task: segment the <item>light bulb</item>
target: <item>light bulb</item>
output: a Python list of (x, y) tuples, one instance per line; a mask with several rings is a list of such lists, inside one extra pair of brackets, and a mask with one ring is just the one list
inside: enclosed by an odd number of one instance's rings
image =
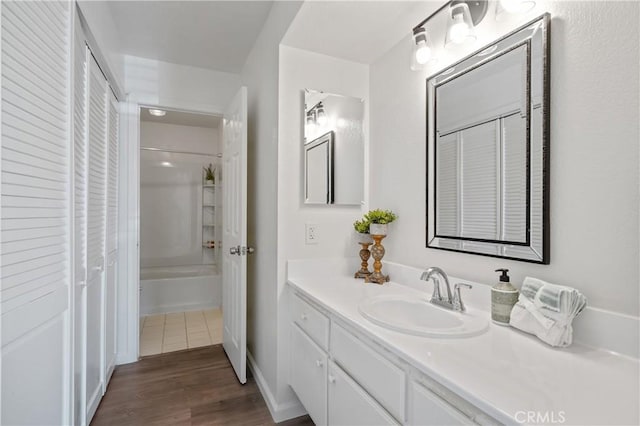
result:
[(322, 126), (324, 126), (327, 122), (327, 117), (324, 108), (324, 107), (321, 102), (318, 106), (317, 111), (317, 123)]
[(453, 43), (460, 44), (466, 41), (466, 39), (470, 34), (470, 28), (463, 18), (463, 14), (461, 13), (453, 16), (453, 22), (450, 27), (449, 31), (449, 35), (450, 39)]
[(419, 43), (417, 48), (415, 52), (415, 58), (417, 63), (422, 65), (427, 63), (431, 57), (431, 49), (428, 47), (424, 41), (423, 41)]
[(149, 113), (154, 116), (162, 117), (162, 116), (166, 115), (166, 111), (158, 109), (149, 109)]

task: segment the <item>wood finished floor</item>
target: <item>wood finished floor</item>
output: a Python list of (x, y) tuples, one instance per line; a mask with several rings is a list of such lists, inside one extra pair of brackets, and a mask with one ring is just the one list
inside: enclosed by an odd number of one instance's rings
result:
[[(138, 362), (117, 367), (110, 382), (108, 389), (92, 421), (91, 426), (108, 425), (248, 425), (270, 425), (274, 424), (254, 379), (250, 377), (245, 385), (240, 385), (221, 345), (206, 347), (143, 358)], [(305, 416), (279, 424), (290, 426), (314, 425), (309, 417)]]

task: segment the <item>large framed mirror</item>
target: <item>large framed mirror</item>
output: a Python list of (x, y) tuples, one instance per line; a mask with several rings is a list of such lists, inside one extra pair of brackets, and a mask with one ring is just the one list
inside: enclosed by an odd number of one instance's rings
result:
[(360, 205), (364, 195), (364, 99), (323, 92), (316, 90), (304, 89), (304, 138), (303, 142), (304, 162), (304, 204), (343, 205)]
[(549, 264), (549, 16), (545, 14), (429, 79), (427, 83), (427, 145), (427, 247)]

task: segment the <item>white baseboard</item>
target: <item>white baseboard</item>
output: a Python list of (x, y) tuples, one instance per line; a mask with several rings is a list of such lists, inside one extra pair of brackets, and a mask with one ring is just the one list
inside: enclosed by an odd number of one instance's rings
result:
[(128, 352), (124, 353), (118, 353), (116, 357), (116, 365), (120, 365), (132, 363), (138, 361), (138, 357), (136, 353)]
[(95, 414), (102, 398), (102, 387), (98, 387), (88, 400), (87, 403), (86, 424), (89, 425)]
[(306, 415), (307, 413), (303, 406), (296, 400), (278, 404), (262, 373), (258, 367), (251, 353), (247, 352), (247, 356), (248, 366), (252, 373), (256, 381), (258, 387), (265, 401), (274, 422), (277, 423), (294, 418)]

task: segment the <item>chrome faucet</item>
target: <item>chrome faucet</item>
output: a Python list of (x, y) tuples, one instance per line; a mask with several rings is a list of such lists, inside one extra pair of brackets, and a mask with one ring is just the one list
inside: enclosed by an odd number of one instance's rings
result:
[[(463, 312), (466, 310), (461, 298), (460, 287), (470, 288), (469, 289), (473, 287), (469, 284), (459, 283), (455, 284), (453, 294), (452, 294), (449, 280), (445, 272), (441, 268), (435, 267), (429, 267), (421, 274), (421, 279), (427, 281), (432, 278), (434, 282), (434, 286), (431, 303), (442, 307), (456, 311)], [(446, 299), (442, 297), (440, 289), (440, 281), (438, 277), (441, 277), (446, 285)]]

